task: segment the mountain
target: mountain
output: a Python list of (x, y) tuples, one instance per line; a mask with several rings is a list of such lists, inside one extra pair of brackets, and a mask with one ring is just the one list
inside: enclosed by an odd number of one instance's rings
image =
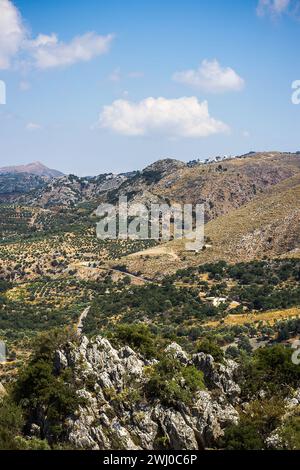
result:
[(45, 208), (56, 206), (69, 207), (86, 201), (101, 202), (117, 204), (120, 196), (127, 196), (129, 203), (143, 203), (148, 205), (152, 202), (191, 203), (189, 204), (205, 203), (206, 221), (214, 219), (249, 202), (258, 195), (264, 192), (269, 188), (299, 173), (300, 169), (300, 154), (273, 152), (247, 154), (243, 156), (224, 160), (205, 163), (200, 162), (192, 166), (180, 161), (172, 159), (159, 160), (141, 171), (118, 175), (106, 174), (97, 177), (79, 178), (72, 175), (57, 178), (25, 199), (22, 203)]
[(40, 190), (46, 186), (49, 181), (63, 176), (63, 173), (56, 170), (47, 168), (46, 166), (39, 162), (34, 162), (26, 165), (14, 166), (9, 166), (0, 168), (0, 202), (16, 202), (25, 195), (29, 194), (34, 191)]
[(169, 159), (157, 162), (148, 167), (131, 179), (122, 184), (117, 190), (108, 194), (108, 202), (116, 203), (120, 194), (127, 195), (130, 202), (150, 204), (149, 202), (165, 201), (181, 203), (198, 204), (204, 203), (207, 222), (249, 202), (259, 194), (265, 192), (269, 187), (300, 173), (300, 155), (295, 154), (272, 152), (258, 153), (206, 164), (200, 163), (192, 167), (181, 162)]
[(37, 161), (35, 162), (24, 165), (14, 166), (9, 166), (0, 168), (0, 174), (30, 174), (45, 177), (51, 178), (55, 178), (63, 175), (63, 173), (57, 170), (50, 169), (41, 163)]
[(177, 269), (200, 265), (209, 262), (215, 262), (221, 259), (231, 263), (265, 258), (284, 257), (300, 257), (300, 173), (268, 188), (265, 192), (258, 195), (246, 204), (208, 222), (205, 227), (206, 245), (204, 250), (198, 253), (190, 252), (185, 250), (186, 240), (180, 240), (172, 241), (130, 256), (121, 260), (121, 264), (126, 264), (128, 270), (133, 273), (138, 272), (147, 277), (159, 277), (166, 273), (174, 273)]
[(29, 193), (36, 190), (44, 187), (49, 179), (43, 176), (36, 175), (27, 173), (0, 173), (0, 202), (13, 202), (17, 200), (25, 194)]
[(74, 175), (70, 175), (64, 176), (50, 180), (42, 187), (20, 199), (20, 202), (25, 205), (40, 207), (49, 209), (54, 208), (71, 208), (83, 202), (94, 202), (104, 197), (108, 191), (115, 190), (129, 178), (124, 175), (103, 174), (95, 177), (78, 177)]

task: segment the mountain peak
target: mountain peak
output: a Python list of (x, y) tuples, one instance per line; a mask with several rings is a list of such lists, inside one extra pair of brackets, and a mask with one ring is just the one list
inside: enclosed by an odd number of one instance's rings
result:
[(53, 178), (58, 177), (64, 174), (59, 171), (54, 169), (50, 169), (42, 163), (38, 161), (33, 162), (28, 164), (15, 166), (9, 166), (0, 168), (0, 174), (8, 174), (6, 173), (15, 174), (22, 174), (24, 173)]
[(185, 167), (186, 165), (185, 163), (179, 160), (174, 159), (170, 158), (165, 158), (157, 161), (147, 166), (142, 172), (157, 171), (164, 173), (165, 172), (169, 172), (177, 170), (177, 169)]

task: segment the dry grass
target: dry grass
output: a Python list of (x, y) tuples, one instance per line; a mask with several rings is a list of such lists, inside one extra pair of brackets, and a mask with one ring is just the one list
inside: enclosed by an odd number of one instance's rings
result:
[(266, 323), (273, 324), (277, 321), (300, 316), (300, 307), (295, 307), (290, 309), (280, 310), (275, 310), (259, 313), (238, 314), (232, 315), (228, 315), (224, 320), (218, 321), (212, 321), (208, 322), (203, 325), (212, 328), (216, 328), (222, 326), (226, 326), (243, 325), (247, 323), (256, 323), (261, 322)]

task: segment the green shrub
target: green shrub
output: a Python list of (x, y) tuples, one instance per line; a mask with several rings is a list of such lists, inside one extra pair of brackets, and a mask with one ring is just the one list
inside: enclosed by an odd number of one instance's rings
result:
[(220, 443), (221, 447), (230, 450), (261, 450), (265, 448), (265, 439), (280, 425), (285, 409), (284, 402), (277, 398), (270, 399), (253, 401), (249, 406), (245, 414), (244, 410), (240, 415), (240, 421), (238, 425), (229, 426), (225, 431), (224, 437), (221, 439)]
[(289, 417), (282, 427), (279, 433), (280, 438), (282, 442), (282, 448), (285, 450), (300, 450), (300, 415), (298, 414), (297, 416)]
[(290, 388), (297, 388), (300, 378), (300, 366), (293, 363), (291, 359), (292, 350), (282, 345), (274, 345), (276, 346), (261, 348), (255, 351), (252, 359), (244, 361), (242, 372), (244, 376), (243, 389), (247, 395), (251, 396), (262, 389), (266, 391), (270, 394), (278, 394), (285, 395), (289, 392)]
[(19, 449), (18, 443), (15, 438), (21, 433), (22, 428), (24, 424), (24, 420), (21, 408), (8, 398), (6, 398), (0, 402), (0, 450), (15, 450)]
[(197, 370), (194, 366), (184, 366), (177, 360), (170, 356), (165, 356), (159, 363), (154, 366), (150, 379), (146, 385), (146, 394), (151, 398), (160, 400), (165, 406), (178, 406), (179, 401), (189, 405), (192, 401), (196, 392), (205, 389), (204, 381), (202, 372)]
[(144, 324), (123, 324), (116, 327), (113, 333), (113, 337), (120, 341), (124, 345), (128, 345), (137, 350), (143, 355), (147, 358), (151, 358), (156, 357), (158, 352), (157, 343), (157, 338), (151, 332), (148, 326)]
[(79, 405), (84, 401), (77, 396), (73, 373), (69, 368), (59, 374), (54, 373), (54, 351), (60, 346), (62, 341), (66, 341), (65, 333), (56, 331), (42, 336), (38, 343), (36, 351), (28, 365), (21, 371), (15, 384), (12, 393), (13, 398), (16, 404), (21, 406), (28, 420), (34, 422), (37, 418), (41, 427), (41, 438), (47, 437), (52, 443), (64, 438), (64, 422), (67, 416), (72, 415)]
[(216, 362), (222, 362), (224, 358), (224, 353), (220, 346), (213, 341), (214, 340), (208, 339), (207, 338), (200, 341), (199, 341), (196, 348), (197, 352), (203, 352), (203, 353), (212, 355)]

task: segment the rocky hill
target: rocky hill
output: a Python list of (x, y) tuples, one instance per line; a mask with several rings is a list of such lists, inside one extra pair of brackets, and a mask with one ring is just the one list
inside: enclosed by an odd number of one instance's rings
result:
[[(8, 402), (2, 387), (2, 404), (9, 407), (0, 424), (2, 442), (18, 449), (45, 449), (56, 448), (90, 450), (168, 450), (240, 449), (295, 448), (294, 433), (288, 426), (294, 426), (300, 401), (298, 383), (299, 369), (291, 369), (289, 352), (278, 346), (264, 349), (248, 360), (255, 366), (256, 372), (241, 362), (223, 358), (218, 363), (210, 353), (200, 352), (189, 355), (175, 342), (169, 344), (158, 358), (147, 358), (127, 345), (114, 347), (108, 339), (103, 336), (75, 338), (53, 349), (55, 340), (48, 335), (12, 388), (11, 402)], [(17, 413), (23, 412), (25, 425), (22, 429), (16, 425), (4, 433), (12, 412)], [(275, 395), (271, 384), (264, 382), (270, 376), (275, 386)], [(256, 376), (255, 383), (244, 388), (244, 383), (252, 383)]]
[(172, 273), (181, 268), (221, 260), (229, 262), (235, 262), (258, 259), (265, 257), (271, 258), (283, 256), (288, 257), (300, 257), (300, 175), (296, 175), (270, 187), (265, 191), (256, 196), (253, 200), (239, 208), (231, 210), (226, 214), (210, 221), (205, 227), (206, 244), (203, 250), (198, 253), (186, 251), (185, 246), (186, 240), (176, 240), (148, 250), (131, 255), (123, 260), (130, 272), (138, 272), (151, 278), (167, 272)]
[(103, 200), (108, 191), (115, 190), (129, 177), (122, 175), (104, 174), (94, 177), (78, 177), (74, 175), (63, 176), (59, 178), (53, 179), (44, 186), (31, 194), (26, 196), (20, 200), (21, 203), (30, 206), (35, 206), (45, 208), (71, 208), (81, 203), (88, 202), (93, 202)]
[(24, 165), (14, 166), (9, 166), (0, 168), (0, 174), (25, 174), (23, 173), (34, 175), (45, 177), (52, 178), (58, 177), (64, 174), (58, 170), (50, 169), (41, 163), (37, 161), (35, 162)]
[(152, 202), (172, 202), (196, 204), (204, 203), (206, 210), (206, 221), (211, 220), (247, 203), (261, 193), (284, 180), (300, 173), (300, 155), (287, 153), (257, 153), (230, 159), (205, 163), (200, 162), (192, 166), (173, 159), (166, 159), (156, 162), (139, 172), (118, 175), (106, 174), (88, 178), (80, 178), (70, 175), (53, 180), (49, 184), (22, 200), (23, 204), (34, 205), (46, 208), (54, 206), (68, 207), (87, 201), (117, 203), (120, 195), (126, 195), (130, 203), (144, 203), (148, 205)]
[(159, 161), (151, 165), (123, 184), (117, 190), (108, 194), (109, 202), (116, 203), (120, 194), (127, 195), (130, 201), (146, 203), (163, 201), (194, 204), (205, 204), (206, 221), (213, 219), (245, 204), (270, 187), (275, 185), (288, 178), (300, 173), (300, 155), (295, 154), (272, 152), (274, 153), (258, 153), (221, 161), (209, 163), (199, 163), (191, 167), (179, 161), (168, 159)]
[(48, 178), (36, 175), (25, 173), (0, 173), (0, 202), (12, 202), (16, 201), (25, 194), (27, 194), (33, 191), (41, 189), (45, 187), (48, 181)]

